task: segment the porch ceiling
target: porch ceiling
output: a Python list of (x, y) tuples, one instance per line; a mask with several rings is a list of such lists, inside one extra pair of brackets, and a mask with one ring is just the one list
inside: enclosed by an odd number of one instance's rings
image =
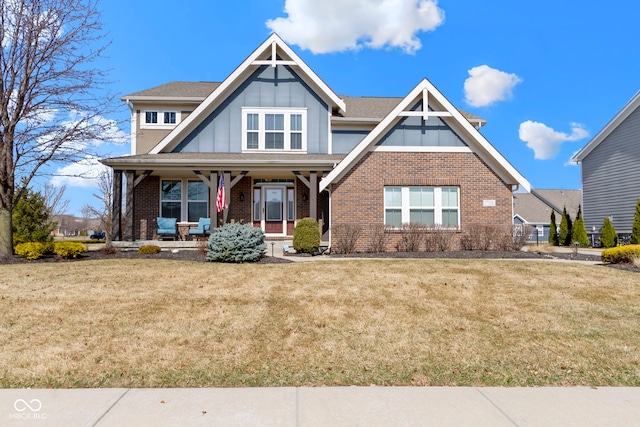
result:
[(344, 155), (304, 154), (270, 153), (161, 153), (159, 154), (146, 154), (103, 159), (102, 163), (115, 169), (130, 170), (179, 170), (192, 169), (215, 170), (221, 169), (233, 171), (240, 170), (295, 170), (306, 171), (331, 169), (345, 157)]

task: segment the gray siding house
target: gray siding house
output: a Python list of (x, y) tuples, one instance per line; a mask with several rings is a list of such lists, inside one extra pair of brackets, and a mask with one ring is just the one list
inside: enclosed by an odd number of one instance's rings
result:
[(581, 165), (583, 196), (582, 206), (587, 232), (600, 232), (605, 216), (610, 218), (619, 235), (631, 234), (637, 198), (640, 199), (640, 92), (638, 92), (602, 130), (583, 148), (572, 159)]

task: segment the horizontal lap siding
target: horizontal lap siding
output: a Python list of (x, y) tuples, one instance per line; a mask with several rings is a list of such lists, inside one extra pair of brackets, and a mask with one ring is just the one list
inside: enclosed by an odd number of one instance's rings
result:
[[(423, 153), (371, 152), (366, 155), (338, 182), (332, 186), (332, 227), (338, 224), (353, 223), (361, 225), (364, 231), (357, 245), (357, 251), (368, 251), (370, 244), (370, 239), (367, 233), (371, 226), (384, 224), (384, 186), (390, 183), (394, 185), (413, 185), (417, 182), (436, 183), (460, 183), (460, 211), (461, 227), (475, 223), (501, 225), (511, 225), (512, 207), (512, 195), (510, 186), (506, 184), (480, 159), (474, 153)], [(496, 200), (496, 207), (483, 207), (483, 200)], [(393, 243), (386, 250), (393, 250)]]
[(613, 225), (618, 233), (630, 233), (632, 228), (636, 200), (640, 198), (640, 108), (638, 108), (608, 136), (590, 153), (586, 156), (582, 163), (583, 199), (583, 209), (586, 227), (589, 232), (594, 227), (600, 231), (605, 217), (613, 216)]

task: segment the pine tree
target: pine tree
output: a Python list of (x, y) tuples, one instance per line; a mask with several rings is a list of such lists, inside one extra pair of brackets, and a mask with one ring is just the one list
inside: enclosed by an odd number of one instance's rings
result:
[(575, 222), (573, 223), (572, 232), (572, 238), (574, 242), (578, 242), (582, 246), (589, 246), (589, 241), (583, 219), (581, 211), (581, 206), (579, 206)]
[(559, 244), (567, 246), (571, 244), (571, 221), (567, 212), (566, 207), (564, 207), (560, 225), (559, 240)]
[(552, 245), (557, 246), (559, 245), (556, 220), (555, 213), (556, 212), (552, 210), (550, 219), (549, 234), (548, 242)]
[(636, 210), (635, 210), (633, 226), (630, 241), (631, 244), (640, 244), (640, 198), (636, 202)]
[(12, 220), (13, 242), (14, 246), (20, 243), (33, 242), (46, 242), (54, 240), (51, 233), (55, 228), (57, 224), (49, 222), (49, 213), (46, 204), (45, 197), (38, 191), (27, 188), (22, 197), (16, 202), (12, 214)]
[(605, 217), (602, 229), (602, 234), (600, 238), (600, 241), (603, 247), (608, 248), (617, 246), (618, 242), (618, 237), (614, 227), (609, 217)]

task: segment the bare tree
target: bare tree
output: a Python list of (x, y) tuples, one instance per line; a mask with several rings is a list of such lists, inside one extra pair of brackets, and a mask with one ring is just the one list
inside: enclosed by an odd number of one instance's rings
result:
[(103, 139), (117, 124), (104, 118), (113, 110), (114, 98), (101, 90), (106, 84), (105, 73), (95, 67), (95, 61), (100, 58), (106, 46), (95, 0), (0, 0), (0, 247), (0, 257), (10, 255), (12, 251), (11, 213), (14, 206), (43, 165), (51, 163), (65, 163), (79, 160), (96, 149), (94, 142)]
[(50, 217), (55, 217), (65, 215), (68, 211), (70, 200), (64, 197), (66, 190), (66, 185), (64, 185), (57, 187), (51, 184), (45, 184), (43, 194), (48, 212)]
[(113, 185), (113, 171), (110, 169), (105, 169), (100, 175), (98, 181), (98, 192), (92, 195), (99, 200), (98, 206), (86, 204), (82, 207), (82, 212), (86, 217), (97, 218), (100, 222), (101, 229), (105, 231), (107, 244), (111, 243), (112, 224), (113, 218), (112, 212), (113, 200), (113, 195), (112, 191)]

